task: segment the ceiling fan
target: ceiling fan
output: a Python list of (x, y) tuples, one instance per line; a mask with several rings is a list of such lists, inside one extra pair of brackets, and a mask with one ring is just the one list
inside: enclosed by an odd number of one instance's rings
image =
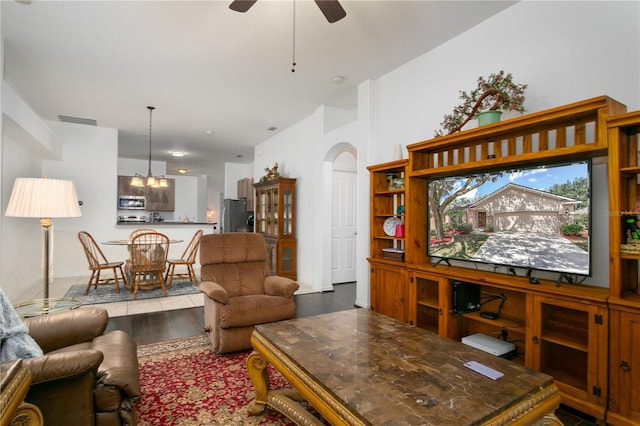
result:
[[(314, 0), (323, 14), (330, 23), (336, 22), (345, 17), (346, 13), (340, 4), (338, 0)], [(231, 9), (238, 12), (245, 12), (249, 10), (257, 0), (234, 0), (229, 7)]]

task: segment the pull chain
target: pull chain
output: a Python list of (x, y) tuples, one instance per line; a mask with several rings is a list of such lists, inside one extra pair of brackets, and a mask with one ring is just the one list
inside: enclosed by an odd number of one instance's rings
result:
[(293, 30), (292, 39), (292, 65), (291, 72), (293, 73), (295, 72), (296, 62), (295, 55), (296, 51), (296, 47), (295, 43), (296, 39), (296, 4), (295, 0), (293, 0), (293, 27), (292, 32)]

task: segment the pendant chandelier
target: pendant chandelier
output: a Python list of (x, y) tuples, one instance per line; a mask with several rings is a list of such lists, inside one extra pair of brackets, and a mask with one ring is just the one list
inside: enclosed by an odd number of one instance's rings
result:
[(149, 149), (148, 172), (146, 178), (145, 178), (139, 174), (135, 174), (135, 176), (130, 180), (130, 185), (136, 187), (142, 187), (147, 186), (153, 188), (168, 188), (168, 183), (167, 179), (163, 176), (153, 176), (151, 172), (152, 150), (152, 113), (155, 107), (151, 106), (146, 106), (149, 110), (150, 117), (149, 124)]

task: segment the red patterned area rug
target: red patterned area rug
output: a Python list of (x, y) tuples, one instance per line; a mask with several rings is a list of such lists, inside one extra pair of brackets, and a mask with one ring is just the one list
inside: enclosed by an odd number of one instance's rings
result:
[[(248, 408), (254, 398), (253, 386), (245, 368), (245, 361), (250, 351), (223, 356), (214, 354), (206, 335), (198, 336), (139, 346), (138, 353), (140, 364), (140, 379), (142, 390), (142, 398), (138, 408), (138, 426), (178, 426), (223, 425), (294, 425), (286, 417), (269, 408), (262, 416), (248, 416)], [(288, 382), (269, 365), (269, 373), (272, 389), (289, 387)]]

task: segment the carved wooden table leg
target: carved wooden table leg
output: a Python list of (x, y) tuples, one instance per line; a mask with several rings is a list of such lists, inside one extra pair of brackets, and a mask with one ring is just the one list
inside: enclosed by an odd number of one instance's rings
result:
[(249, 408), (249, 415), (259, 415), (263, 413), (266, 407), (268, 393), (270, 389), (270, 383), (267, 368), (268, 363), (260, 353), (253, 351), (248, 357), (246, 362), (247, 370), (255, 390), (255, 397), (254, 401)]

